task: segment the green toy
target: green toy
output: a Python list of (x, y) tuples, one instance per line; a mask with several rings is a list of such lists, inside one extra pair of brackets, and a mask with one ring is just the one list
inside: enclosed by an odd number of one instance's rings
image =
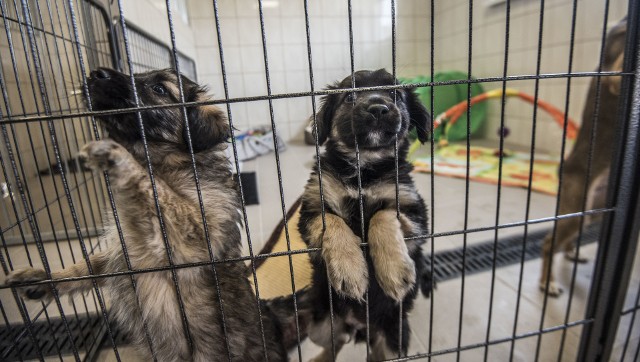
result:
[[(467, 99), (468, 85), (465, 83), (461, 84), (437, 85), (433, 87), (420, 87), (415, 90), (422, 102), (430, 111), (433, 117), (447, 110), (458, 103)], [(450, 126), (442, 127), (438, 127), (434, 132), (434, 140), (439, 141), (442, 137), (443, 130), (445, 130), (446, 140), (451, 141), (458, 141), (466, 139), (467, 129), (467, 114), (465, 112), (456, 123)], [(481, 128), (487, 113), (487, 104), (483, 102), (471, 106), (470, 112), (471, 120), (471, 135), (475, 133)], [(447, 71), (436, 73), (433, 81), (436, 83), (467, 79), (467, 74), (459, 71)], [(404, 78), (400, 80), (405, 84), (418, 83), (430, 83), (429, 77), (423, 76), (418, 76), (413, 78)], [(478, 83), (471, 83), (471, 97), (484, 93), (483, 87)], [(431, 110), (431, 90), (434, 89), (433, 101), (434, 109)], [(414, 130), (411, 137), (416, 138)]]

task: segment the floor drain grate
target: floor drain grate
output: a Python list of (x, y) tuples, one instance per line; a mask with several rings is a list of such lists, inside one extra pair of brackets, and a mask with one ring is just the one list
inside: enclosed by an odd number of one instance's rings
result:
[[(99, 348), (105, 335), (103, 326), (104, 322), (101, 315), (82, 315), (77, 318), (67, 315), (67, 321), (73, 342), (70, 341), (69, 334), (61, 318), (51, 318), (47, 321), (40, 321), (32, 324), (31, 330), (37, 343), (37, 347), (33, 342), (23, 324), (0, 327), (0, 361), (30, 360), (39, 359), (39, 356), (72, 355), (74, 343), (79, 354), (86, 356), (85, 360)], [(126, 344), (126, 338), (114, 328), (116, 344)]]
[[(462, 273), (462, 264), (463, 248), (434, 253), (434, 271), (436, 281), (443, 281), (460, 277)], [(467, 246), (465, 265), (465, 274), (468, 275), (492, 269), (494, 240), (489, 241), (477, 243)], [(498, 251), (496, 257), (496, 267), (501, 267), (519, 263), (522, 255), (523, 235), (515, 235), (507, 237), (499, 238), (497, 243)], [(528, 232), (527, 244), (524, 252), (526, 261), (540, 257), (542, 244), (544, 238), (550, 229)], [(600, 230), (600, 224), (591, 224), (584, 229), (581, 245), (583, 245), (597, 241)]]

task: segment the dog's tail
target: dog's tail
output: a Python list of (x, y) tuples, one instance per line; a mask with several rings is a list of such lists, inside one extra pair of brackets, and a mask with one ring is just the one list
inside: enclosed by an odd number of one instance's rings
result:
[[(283, 344), (288, 351), (298, 345), (298, 336), (301, 343), (307, 336), (307, 329), (308, 325), (311, 320), (313, 307), (310, 294), (310, 287), (299, 290), (294, 294), (274, 298), (272, 299), (262, 300), (262, 303), (269, 312), (281, 331)], [(294, 296), (295, 294), (295, 306), (294, 303)]]

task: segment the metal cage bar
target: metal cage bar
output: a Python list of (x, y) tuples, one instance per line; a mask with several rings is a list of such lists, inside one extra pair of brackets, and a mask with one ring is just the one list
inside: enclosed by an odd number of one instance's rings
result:
[(601, 233), (604, 237), (600, 242), (607, 247), (599, 248), (586, 315), (594, 321), (592, 325), (586, 326), (581, 338), (579, 359), (586, 361), (601, 361), (608, 360), (612, 350), (628, 285), (639, 233), (640, 200), (637, 186), (640, 181), (638, 171), (640, 166), (638, 162), (640, 129), (640, 23), (640, 4), (634, 1), (629, 1), (627, 39), (623, 69), (627, 72), (634, 72), (634, 77), (623, 77), (618, 117), (622, 126), (616, 134), (619, 141), (613, 164), (609, 182), (609, 200), (614, 200), (615, 213), (607, 216)]
[[(177, 107), (187, 119), (187, 108), (204, 105), (226, 105), (229, 123), (233, 130), (231, 104), (258, 101), (268, 101), (271, 132), (279, 133), (272, 101), (282, 99), (307, 98), (311, 100), (323, 225), (326, 229), (319, 146), (317, 136), (316, 97), (330, 94), (418, 88), (431, 88), (430, 108), (434, 110), (434, 88), (458, 84), (466, 86), (466, 172), (464, 198), (464, 227), (460, 230), (435, 230), (435, 210), (434, 141), (431, 137), (430, 232), (406, 238), (431, 240), (430, 267), (433, 275), (438, 261), (434, 246), (437, 239), (455, 235), (462, 236), (461, 291), (456, 322), (457, 341), (454, 348), (434, 349), (434, 316), (437, 312), (433, 293), (429, 305), (428, 351), (406, 356), (398, 355), (394, 362), (452, 354), (459, 361), (466, 350), (481, 349), (487, 361), (491, 345), (508, 344), (513, 359), (517, 341), (526, 338), (537, 339), (534, 359), (539, 360), (543, 334), (562, 332), (558, 360), (563, 359), (568, 329), (583, 328), (578, 360), (609, 360), (620, 318), (630, 313), (635, 320), (640, 291), (632, 308), (622, 311), (640, 227), (640, 164), (638, 157), (640, 146), (640, 4), (629, 1), (627, 40), (623, 71), (603, 71), (604, 45), (608, 22), (609, 0), (605, 0), (598, 71), (575, 73), (573, 64), (578, 0), (572, 2), (568, 71), (554, 74), (541, 72), (546, 3), (540, 0), (535, 74), (508, 75), (512, 3), (506, 0), (502, 76), (471, 78), (474, 62), (474, 8), (480, 5), (472, 0), (465, 4), (468, 16), (466, 79), (451, 81), (434, 81), (436, 1), (430, 1), (430, 81), (374, 87), (356, 87), (355, 80), (354, 12), (351, 0), (345, 0), (348, 24), (349, 68), (353, 84), (345, 89), (316, 90), (313, 65), (309, 0), (303, 2), (310, 90), (305, 92), (272, 92), (263, 0), (257, 0), (266, 90), (266, 95), (230, 97), (217, 0), (212, 2), (224, 93), (222, 98), (186, 103), (180, 78), (180, 103), (158, 106), (141, 105), (136, 92), (136, 107), (107, 111), (87, 110), (78, 94), (65, 98), (63, 84), (81, 82), (84, 95), (88, 99), (86, 71), (104, 65), (131, 72), (130, 82), (136, 90), (133, 73), (169, 67), (196, 80), (196, 63), (178, 50), (170, 0), (165, 0), (171, 42), (170, 46), (126, 20), (121, 0), (117, 4), (116, 17), (96, 0), (79, 0), (35, 2), (24, 0), (2, 3), (2, 18), (11, 53), (11, 70), (0, 67), (0, 84), (5, 108), (0, 109), (0, 127), (4, 144), (0, 154), (1, 175), (8, 181), (8, 192), (19, 195), (0, 210), (10, 220), (0, 228), (0, 263), (5, 274), (17, 267), (9, 252), (12, 236), (23, 245), (29, 264), (43, 263), (49, 279), (24, 285), (49, 285), (53, 288), (55, 305), (46, 302), (34, 316), (16, 292), (12, 291), (23, 325), (11, 324), (4, 301), (0, 301), (0, 310), (13, 345), (0, 353), (2, 358), (30, 359), (19, 346), (28, 339), (36, 348), (37, 359), (44, 360), (37, 331), (40, 327), (53, 335), (52, 350), (62, 361), (65, 348), (62, 338), (75, 339), (72, 322), (97, 311), (99, 327), (82, 337), (82, 347), (71, 341), (72, 358), (80, 361), (82, 352), (91, 357), (102, 339), (108, 335), (116, 360), (120, 360), (117, 331), (109, 322), (109, 305), (97, 283), (98, 279), (128, 276), (135, 291), (137, 274), (171, 271), (186, 338), (191, 346), (191, 334), (176, 276), (179, 269), (209, 267), (214, 271), (225, 263), (250, 262), (260, 320), (263, 315), (255, 261), (280, 256), (288, 256), (299, 359), (303, 358), (292, 256), (321, 252), (320, 248), (291, 250), (278, 139), (273, 138), (280, 201), (287, 251), (254, 254), (242, 182), (239, 186), (244, 224), (250, 255), (226, 259), (214, 259), (187, 121), (186, 129), (200, 211), (209, 249), (208, 262), (173, 263), (149, 156), (144, 143), (157, 214), (170, 265), (166, 266), (134, 269), (129, 260), (116, 206), (106, 173), (104, 181), (75, 172), (66, 157), (73, 154), (84, 142), (102, 137), (94, 117), (134, 113), (144, 136), (141, 111)], [(619, 141), (609, 188), (610, 204), (606, 208), (588, 209), (586, 191), (579, 212), (561, 215), (558, 201), (553, 217), (530, 218), (531, 196), (538, 122), (538, 107), (533, 107), (527, 195), (523, 221), (503, 222), (500, 216), (503, 193), (503, 158), (499, 158), (495, 221), (487, 226), (470, 227), (471, 103), (471, 86), (478, 83), (501, 83), (500, 129), (504, 129), (507, 83), (527, 79), (535, 82), (534, 100), (538, 101), (542, 79), (566, 80), (564, 111), (568, 114), (573, 79), (595, 78), (599, 89), (602, 78), (622, 76)], [(559, 220), (580, 219), (578, 240), (582, 239), (585, 216), (604, 215), (604, 220), (586, 316), (577, 320), (570, 319), (577, 269), (572, 267), (569, 297), (562, 324), (544, 326), (548, 303), (545, 295), (537, 328), (518, 334), (525, 258), (530, 225), (553, 224), (554, 234)], [(481, 343), (463, 343), (465, 284), (472, 251), (467, 239), (471, 234), (493, 231), (488, 322)], [(507, 337), (492, 339), (495, 285), (500, 231), (524, 227), (513, 328)], [(94, 215), (94, 207), (105, 208), (110, 205), (128, 267), (126, 271), (100, 274), (91, 272), (89, 254), (104, 247), (92, 237), (106, 224), (102, 214)], [(64, 268), (62, 252), (66, 242), (75, 263), (76, 259), (70, 240), (76, 238), (91, 275), (51, 280), (50, 264), (55, 253)], [(81, 297), (81, 304), (66, 311), (56, 292), (56, 284), (84, 280), (92, 281), (94, 287), (90, 297)], [(363, 254), (368, 250), (360, 165), (360, 149), (355, 139), (360, 222)], [(389, 0), (391, 35), (391, 65), (394, 78), (397, 74), (397, 1)], [(54, 195), (48, 194), (42, 176), (30, 185), (25, 166), (32, 159), (37, 169), (59, 177), (52, 185)], [(333, 298), (329, 288), (332, 354), (336, 359)], [(398, 163), (398, 138), (395, 145), (396, 179), (396, 212), (400, 215)], [(590, 137), (589, 165), (585, 185), (590, 183), (596, 126)], [(26, 130), (31, 154), (21, 154), (20, 126)], [(223, 309), (233, 307), (218, 294), (227, 348), (230, 352)], [(21, 60), (20, 47), (29, 76), (23, 83), (16, 67)], [(55, 307), (63, 323), (64, 336), (55, 335), (54, 311)], [(15, 79), (20, 108), (10, 102), (11, 76)], [(623, 354), (638, 356), (639, 350), (629, 349), (632, 324), (627, 332)], [(371, 340), (368, 291), (365, 297), (367, 342)], [(236, 172), (240, 174), (236, 138), (230, 138)], [(62, 219), (63, 229), (55, 229), (55, 212), (70, 216)], [(561, 152), (566, 148), (568, 118), (565, 114)], [(403, 318), (401, 307), (397, 340), (403, 341)], [(259, 326), (266, 361), (267, 351), (264, 326)], [(46, 251), (43, 242), (51, 239), (55, 244), (55, 251)], [(157, 358), (146, 326), (146, 339), (152, 355)], [(47, 163), (35, 156), (40, 143)], [(503, 133), (498, 140), (501, 155), (505, 146)], [(28, 240), (35, 241), (37, 257), (29, 248)], [(35, 105), (31, 110), (24, 103), (32, 98)], [(563, 183), (561, 160), (559, 183)], [(366, 343), (366, 357), (372, 354)], [(42, 194), (43, 205), (36, 197)]]

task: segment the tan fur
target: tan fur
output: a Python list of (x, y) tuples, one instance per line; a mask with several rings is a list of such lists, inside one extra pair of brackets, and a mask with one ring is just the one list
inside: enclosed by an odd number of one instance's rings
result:
[(409, 254), (399, 219), (397, 217), (396, 211), (387, 209), (379, 211), (371, 218), (369, 229), (369, 252), (375, 267), (376, 272), (375, 276), (385, 293), (400, 303), (407, 293), (415, 284), (416, 275), (414, 263)]
[(317, 217), (312, 222), (312, 230), (316, 230), (321, 232), (314, 231), (314, 239), (309, 246), (322, 248), (322, 256), (327, 266), (327, 272), (332, 286), (337, 292), (356, 299), (363, 300), (364, 294), (368, 286), (368, 271), (366, 261), (360, 247), (361, 239), (355, 235), (342, 218), (332, 214), (325, 214), (326, 229), (322, 232), (322, 217)]
[[(147, 154), (140, 140), (124, 137), (119, 142), (109, 139), (91, 142), (84, 146), (79, 155), (90, 169), (108, 172), (128, 257), (133, 270), (170, 266), (169, 252), (174, 265), (241, 257), (240, 234), (237, 226), (241, 219), (237, 211), (240, 206), (235, 184), (232, 180), (222, 142), (228, 130), (228, 123), (223, 112), (213, 106), (203, 106), (189, 122), (205, 131), (212, 141), (193, 155), (198, 172), (208, 236), (213, 255), (210, 255), (194, 177), (192, 160), (184, 136), (184, 113), (168, 109), (159, 113), (164, 128), (156, 131), (166, 139), (148, 142), (148, 155), (152, 166), (163, 227), (160, 223), (156, 201), (147, 167)], [(220, 294), (215, 287), (212, 266), (177, 268), (174, 274), (171, 270), (134, 274), (135, 290), (130, 276), (111, 276), (94, 279), (111, 297), (110, 315), (133, 340), (139, 351), (141, 360), (180, 361), (204, 361), (233, 359), (245, 361), (282, 360), (287, 356), (274, 324), (263, 317), (266, 351), (262, 344), (258, 303), (247, 279), (247, 267), (241, 262), (216, 265)], [(60, 278), (87, 276), (91, 273), (82, 261), (66, 269), (52, 273), (53, 283), (30, 285), (18, 289), (30, 299), (53, 298), (50, 285), (55, 284), (61, 294), (90, 291), (93, 284), (90, 279), (73, 282), (58, 282)], [(117, 228), (108, 225), (103, 236), (110, 249), (90, 257), (93, 275), (128, 271)], [(22, 284), (46, 279), (45, 271), (30, 268), (17, 271), (8, 276), (8, 284)], [(166, 88), (178, 99), (178, 89), (175, 76), (170, 70), (140, 74), (141, 82), (161, 77)], [(161, 104), (167, 100), (140, 88), (142, 95)], [(127, 131), (124, 124), (104, 122), (120, 135)], [(180, 308), (182, 303), (192, 345), (188, 343), (186, 328)], [(185, 86), (201, 92), (197, 85), (189, 81)], [(222, 324), (222, 307), (225, 314), (226, 336)], [(113, 77), (122, 73), (111, 71)], [(224, 339), (229, 340), (229, 350)]]

